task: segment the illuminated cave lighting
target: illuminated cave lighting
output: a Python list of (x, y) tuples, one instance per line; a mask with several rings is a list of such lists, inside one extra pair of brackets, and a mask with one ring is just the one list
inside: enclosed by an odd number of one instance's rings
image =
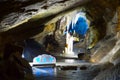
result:
[(89, 27), (88, 24), (86, 16), (84, 12), (81, 12), (77, 13), (73, 19), (71, 19), (73, 20), (69, 22), (67, 26), (66, 37), (66, 41), (65, 52), (68, 56), (69, 55), (73, 56), (74, 55), (73, 48), (74, 37), (73, 36), (74, 33), (78, 34), (81, 39), (83, 39), (85, 36)]
[(86, 17), (85, 13), (81, 12), (79, 12), (76, 16), (74, 22), (73, 20), (72, 24), (76, 33), (80, 35), (85, 36), (86, 33), (89, 27), (88, 26), (87, 18)]
[(36, 57), (33, 59), (33, 63), (38, 64), (49, 64), (56, 63), (56, 58), (50, 55), (45, 54), (41, 54), (43, 55), (40, 55)]
[(68, 63), (74, 63), (76, 61), (73, 59), (65, 59), (65, 62)]

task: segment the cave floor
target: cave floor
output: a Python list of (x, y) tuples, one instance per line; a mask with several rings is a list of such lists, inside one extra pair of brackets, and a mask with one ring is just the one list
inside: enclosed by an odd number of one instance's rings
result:
[(41, 66), (43, 67), (39, 66), (33, 67), (33, 73), (35, 77), (36, 80), (91, 80), (97, 75), (96, 70), (90, 69), (89, 70), (89, 66), (93, 65), (92, 64), (84, 61), (83, 60), (69, 59), (59, 59), (58, 61), (57, 59), (56, 66), (43, 66), (45, 67)]

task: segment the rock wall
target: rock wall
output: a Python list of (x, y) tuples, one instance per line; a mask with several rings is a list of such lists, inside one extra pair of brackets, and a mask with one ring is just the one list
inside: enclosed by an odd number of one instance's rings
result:
[(21, 52), (22, 54), (22, 48), (14, 45), (8, 44), (5, 46), (3, 58), (0, 60), (0, 68), (1, 66), (0, 71), (0, 79), (3, 80), (24, 80), (22, 79), (29, 80), (34, 80), (34, 78), (32, 74), (32, 69), (31, 67), (26, 60), (21, 57), (22, 56)]
[[(119, 22), (118, 24), (119, 18), (119, 10), (117, 10), (114, 17), (113, 18), (109, 23), (108, 21), (107, 31), (106, 36), (96, 44), (96, 46), (92, 49), (93, 55), (91, 57), (91, 61), (94, 62), (106, 62), (111, 61), (109, 62), (113, 61), (113, 63), (115, 59), (117, 59), (120, 57), (116, 57), (116, 58), (113, 56), (118, 55), (119, 55), (119, 45), (120, 47), (119, 42), (120, 39), (119, 34), (120, 34), (119, 31)], [(112, 58), (114, 57), (114, 60)], [(118, 7), (117, 9), (119, 9)]]

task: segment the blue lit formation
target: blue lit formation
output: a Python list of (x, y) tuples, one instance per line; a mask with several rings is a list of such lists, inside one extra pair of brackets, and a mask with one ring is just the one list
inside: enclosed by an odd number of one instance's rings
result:
[(88, 26), (87, 20), (85, 16), (85, 15), (86, 14), (81, 12), (77, 14), (75, 18), (75, 19), (72, 20), (69, 26), (69, 32), (72, 33), (75, 31), (76, 33), (82, 36), (86, 36), (85, 35), (89, 27)]
[(52, 55), (43, 54), (41, 55), (40, 55), (36, 57), (33, 59), (33, 63), (40, 64), (47, 64), (56, 63), (56, 61), (55, 57), (51, 56)]

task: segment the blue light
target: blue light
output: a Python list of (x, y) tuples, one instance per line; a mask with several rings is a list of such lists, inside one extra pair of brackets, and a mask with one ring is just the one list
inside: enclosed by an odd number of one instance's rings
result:
[(34, 67), (32, 68), (33, 72), (33, 75), (34, 73), (35, 77), (39, 77), (48, 76), (54, 76), (55, 74), (55, 69), (51, 67), (42, 67), (38, 68)]
[(40, 55), (36, 57), (33, 59), (33, 63), (40, 64), (47, 64), (56, 63), (56, 61), (55, 57), (51, 56), (52, 55), (43, 54), (41, 55)]
[(87, 31), (88, 27), (87, 21), (82, 17), (79, 17), (78, 20), (75, 25), (75, 28), (74, 28), (76, 32), (77, 33), (81, 35), (85, 35)]
[(36, 62), (40, 62), (41, 60), (41, 58), (36, 58)]
[(82, 36), (86, 36), (85, 35), (89, 27), (87, 21), (85, 14), (86, 13), (81, 12), (77, 14), (75, 18), (76, 19), (73, 19), (69, 26), (69, 30), (68, 28), (69, 33), (73, 33), (74, 31), (78, 34)]

